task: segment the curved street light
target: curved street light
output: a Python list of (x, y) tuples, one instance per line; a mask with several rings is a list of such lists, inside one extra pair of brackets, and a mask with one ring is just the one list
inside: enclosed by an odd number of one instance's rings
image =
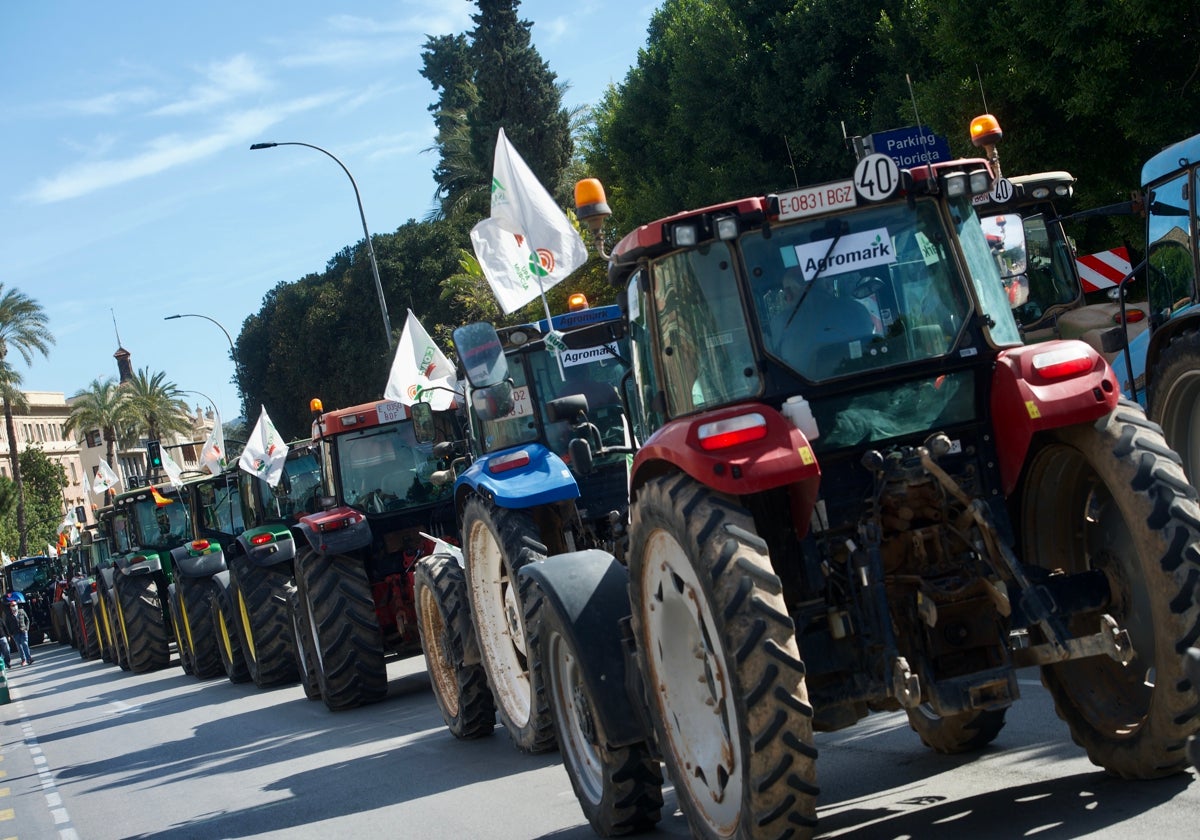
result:
[(211, 322), (218, 326), (225, 335), (229, 343), (231, 354), (231, 360), (234, 361), (236, 368), (236, 352), (234, 343), (229, 332), (221, 323), (206, 315), (189, 313), (183, 314), (176, 314), (164, 317), (164, 320), (178, 319), (184, 317), (193, 317), (202, 318)]
[(263, 142), (250, 145), (250, 150), (256, 150), (272, 148), (279, 146), (303, 146), (323, 153), (339, 165), (351, 182), (357, 202), (375, 285), (381, 309), (386, 341), (389, 353), (394, 349), (391, 325), (371, 237), (368, 228), (358, 187), (351, 173), (341, 160), (327, 150), (318, 146), (301, 142)]
[[(179, 319), (185, 317), (192, 317), (201, 318), (215, 324), (224, 334), (228, 341), (230, 349), (230, 358), (234, 365), (235, 373), (235, 380), (239, 380), (239, 368), (236, 350), (234, 342), (228, 330), (217, 320), (207, 315), (192, 313), (183, 313), (164, 316), (164, 320), (168, 320)], [(213, 407), (219, 418), (219, 412), (214, 401), (206, 395), (200, 394), (213, 403)], [(240, 389), (240, 383), (236, 386)]]

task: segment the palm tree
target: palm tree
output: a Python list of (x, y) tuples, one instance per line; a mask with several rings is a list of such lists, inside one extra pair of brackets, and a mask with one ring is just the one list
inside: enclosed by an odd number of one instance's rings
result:
[(9, 452), (17, 498), (17, 519), (20, 554), (25, 554), (27, 547), (24, 498), (13, 417), (14, 406), (18, 403), (24, 404), (24, 396), (17, 397), (21, 377), (11, 366), (8, 356), (9, 349), (17, 349), (27, 365), (32, 365), (35, 351), (45, 356), (55, 340), (46, 323), (47, 317), (40, 304), (15, 289), (5, 290), (0, 283), (0, 391), (9, 443)]
[(81, 436), (93, 428), (99, 429), (106, 444), (106, 460), (110, 467), (115, 467), (117, 443), (127, 439), (129, 430), (134, 422), (128, 399), (128, 393), (112, 377), (103, 380), (97, 378), (86, 388), (76, 393), (71, 400), (71, 407), (65, 426), (67, 432)]
[(163, 435), (175, 433), (190, 433), (193, 428), (188, 405), (175, 384), (167, 380), (163, 372), (150, 372), (148, 368), (142, 368), (122, 385), (134, 420), (134, 428), (139, 433), (144, 432), (150, 440), (160, 440)]

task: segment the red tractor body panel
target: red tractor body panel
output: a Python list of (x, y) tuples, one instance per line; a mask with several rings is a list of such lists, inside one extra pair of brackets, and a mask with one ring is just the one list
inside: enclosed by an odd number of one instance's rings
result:
[[(1116, 375), (1103, 357), (1082, 341), (1066, 340), (1019, 347), (1003, 351), (998, 357), (993, 376), (990, 404), (995, 432), (1003, 492), (1008, 496), (1015, 489), (1034, 432), (1093, 421), (1114, 411), (1120, 396)], [(1088, 368), (1068, 376), (1048, 379), (1034, 364), (1035, 357), (1056, 350), (1085, 352), (1091, 363)]]

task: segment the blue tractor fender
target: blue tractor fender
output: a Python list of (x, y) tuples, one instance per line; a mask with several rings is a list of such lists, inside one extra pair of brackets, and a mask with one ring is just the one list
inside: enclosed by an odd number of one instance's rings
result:
[(547, 560), (522, 566), (518, 574), (537, 583), (544, 596), (543, 610), (553, 610), (577, 660), (578, 670), (586, 686), (593, 715), (608, 747), (618, 748), (649, 740), (651, 736), (643, 712), (639, 711), (641, 692), (632, 687), (638, 683), (628, 680), (627, 661), (619, 623), (631, 614), (628, 592), (629, 571), (610, 554), (598, 548), (550, 556)]
[[(571, 471), (559, 456), (540, 443), (530, 443), (525, 445), (483, 455), (476, 459), (456, 480), (455, 497), (463, 499), (464, 489), (468, 489), (492, 501), (499, 507), (507, 509), (529, 508), (579, 498), (578, 485)], [(515, 461), (524, 461), (518, 466), (507, 466)]]

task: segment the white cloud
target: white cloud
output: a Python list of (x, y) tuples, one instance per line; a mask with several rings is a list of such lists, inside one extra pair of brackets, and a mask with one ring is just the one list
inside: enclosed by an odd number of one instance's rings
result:
[(338, 95), (326, 94), (297, 100), (274, 107), (242, 111), (224, 118), (219, 126), (207, 135), (188, 137), (175, 134), (163, 135), (148, 142), (143, 152), (121, 159), (94, 160), (68, 168), (52, 178), (40, 180), (24, 197), (36, 203), (47, 204), (79, 197), (99, 190), (158, 173), (205, 158), (231, 147), (261, 139), (263, 132), (293, 114), (325, 106), (338, 99)]
[(258, 70), (252, 59), (242, 54), (221, 62), (214, 62), (202, 71), (207, 82), (191, 87), (188, 97), (159, 108), (152, 113), (156, 115), (177, 115), (201, 112), (247, 94), (256, 93), (269, 89), (271, 84)]
[(335, 15), (325, 19), (328, 29), (312, 35), (305, 44), (289, 45), (290, 54), (280, 60), (281, 65), (287, 67), (343, 67), (413, 59), (428, 35), (450, 34), (469, 30), (473, 25), (471, 17), (474, 7), (468, 0), (411, 0), (403, 5), (409, 13), (400, 17), (383, 19), (345, 14)]
[(85, 99), (67, 101), (61, 104), (66, 109), (73, 112), (89, 115), (98, 115), (103, 116), (116, 114), (131, 106), (140, 106), (145, 105), (157, 98), (157, 94), (151, 89), (147, 87), (143, 87), (120, 91), (114, 91)]

